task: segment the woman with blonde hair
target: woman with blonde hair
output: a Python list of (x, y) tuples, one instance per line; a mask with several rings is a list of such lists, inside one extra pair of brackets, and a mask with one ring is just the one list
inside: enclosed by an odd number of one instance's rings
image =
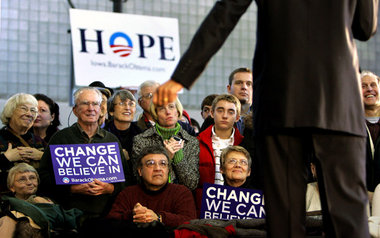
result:
[(191, 190), (195, 189), (198, 183), (199, 177), (198, 162), (199, 164), (199, 144), (197, 139), (186, 132), (181, 126), (178, 121), (182, 114), (183, 108), (178, 98), (176, 101), (168, 103), (165, 105), (156, 107), (152, 102), (150, 105), (150, 113), (155, 121), (155, 125), (144, 132), (134, 137), (132, 151), (132, 163), (134, 168), (135, 176), (137, 176), (136, 169), (136, 160), (144, 149), (153, 146), (162, 146), (167, 150), (173, 169), (169, 176), (169, 182), (181, 184), (186, 186)]

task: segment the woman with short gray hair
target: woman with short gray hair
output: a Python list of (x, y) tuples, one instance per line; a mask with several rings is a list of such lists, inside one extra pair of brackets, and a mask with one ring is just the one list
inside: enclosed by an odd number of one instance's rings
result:
[(252, 162), (251, 157), (248, 151), (244, 148), (240, 146), (229, 146), (222, 150), (221, 156), (221, 165), (220, 169), (222, 174), (224, 178), (224, 185), (235, 187), (248, 188), (253, 188), (250, 183), (251, 182), (247, 179), (251, 173), (251, 166)]
[[(46, 203), (52, 203), (51, 199), (42, 198), (36, 196), (36, 191), (37, 193), (38, 186), (40, 179), (38, 173), (35, 168), (30, 165), (26, 163), (19, 163), (10, 169), (8, 174), (7, 181), (7, 186), (9, 190), (13, 193), (15, 197), (33, 203), (41, 202)], [(34, 200), (37, 199), (37, 201)]]
[[(137, 122), (133, 122), (136, 111), (136, 105), (137, 101), (131, 92), (127, 90), (118, 91), (110, 98), (108, 107), (109, 109), (109, 115), (111, 119), (106, 125), (104, 129), (110, 132), (116, 136), (119, 140), (122, 146), (125, 157), (127, 158), (128, 168), (132, 169), (132, 164), (129, 159), (132, 152), (133, 140), (134, 136), (141, 133), (141, 129), (137, 126)], [(128, 172), (132, 174), (132, 170)]]
[[(106, 130), (117, 136), (124, 150), (130, 155), (132, 151), (132, 145), (133, 137), (143, 131), (138, 127), (136, 122), (133, 122), (136, 111), (136, 105), (137, 101), (131, 92), (127, 90), (119, 90), (110, 98), (108, 107), (109, 109), (109, 116), (111, 119), (104, 128)], [(125, 157), (129, 159), (129, 156)]]
[[(10, 205), (5, 209), (9, 209), (0, 220), (0, 228), (4, 224), (5, 218), (9, 213), (18, 212), (20, 217), (29, 218), (25, 220), (27, 225), (33, 224), (33, 230), (37, 233), (45, 234), (45, 229), (49, 229), (43, 237), (50, 237), (49, 233), (60, 234), (59, 237), (66, 237), (65, 234), (76, 234), (77, 223), (77, 219), (84, 213), (76, 208), (68, 210), (64, 210), (59, 204), (55, 204), (52, 200), (46, 197), (37, 196), (38, 187), (40, 180), (38, 173), (34, 167), (26, 163), (19, 163), (10, 169), (7, 179), (7, 185), (12, 194), (5, 194), (1, 196), (1, 200), (6, 202)], [(41, 237), (39, 236), (32, 236), (31, 231), (18, 223), (22, 220), (18, 220), (12, 225), (22, 229), (15, 230), (12, 237)], [(6, 229), (0, 229), (0, 237), (4, 237), (6, 233)]]
[(5, 126), (0, 129), (0, 192), (7, 191), (6, 181), (9, 169), (16, 163), (23, 162), (28, 163), (37, 168), (42, 155), (45, 144), (41, 138), (28, 131), (32, 126), (38, 114), (38, 103), (35, 97), (29, 94), (20, 93), (14, 95), (6, 102), (1, 115), (2, 122)]

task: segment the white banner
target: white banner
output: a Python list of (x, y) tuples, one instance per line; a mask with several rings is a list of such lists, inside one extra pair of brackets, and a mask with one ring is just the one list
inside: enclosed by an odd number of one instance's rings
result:
[(76, 86), (86, 86), (95, 81), (101, 81), (108, 87), (136, 87), (146, 80), (154, 80), (161, 83), (169, 79), (175, 68), (179, 60), (180, 55), (179, 44), (178, 20), (173, 18), (156, 17), (84, 10), (74, 9), (70, 9), (70, 14), (71, 30), (74, 62), (75, 82)]

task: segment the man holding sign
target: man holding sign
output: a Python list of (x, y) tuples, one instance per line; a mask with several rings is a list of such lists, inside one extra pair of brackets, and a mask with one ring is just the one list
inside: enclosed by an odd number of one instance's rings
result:
[(124, 154), (121, 151), (120, 143), (114, 135), (100, 128), (97, 123), (100, 113), (100, 106), (102, 99), (102, 95), (96, 88), (86, 87), (76, 91), (74, 95), (75, 104), (73, 108), (73, 112), (77, 117), (77, 123), (56, 133), (51, 139), (49, 145), (45, 151), (41, 160), (40, 172), (41, 182), (41, 188), (43, 192), (63, 205), (66, 209), (73, 208), (81, 209), (84, 213), (84, 219), (101, 217), (106, 214), (111, 206), (115, 196), (121, 191), (124, 186), (124, 175), (126, 184), (130, 183), (129, 171), (126, 166)]

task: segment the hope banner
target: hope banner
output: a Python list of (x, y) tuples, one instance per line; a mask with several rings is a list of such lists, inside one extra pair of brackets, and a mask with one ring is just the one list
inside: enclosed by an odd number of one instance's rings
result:
[(262, 190), (258, 190), (238, 188), (214, 184), (204, 183), (203, 190), (201, 212), (200, 218), (205, 219), (217, 219), (221, 220), (242, 219), (246, 219), (265, 218), (264, 202)]
[(153, 79), (159, 83), (163, 83), (169, 79), (180, 59), (180, 43), (179, 36), (178, 19), (174, 18), (96, 11), (70, 8), (70, 18), (74, 74), (75, 84), (78, 86), (86, 86), (95, 81), (100, 81), (109, 87), (113, 88), (120, 87), (137, 88), (142, 82)]
[(81, 184), (90, 182), (96, 179), (108, 183), (123, 182), (125, 180), (118, 143), (114, 142), (110, 143), (80, 144), (50, 145), (52, 162), (55, 176), (56, 184)]

